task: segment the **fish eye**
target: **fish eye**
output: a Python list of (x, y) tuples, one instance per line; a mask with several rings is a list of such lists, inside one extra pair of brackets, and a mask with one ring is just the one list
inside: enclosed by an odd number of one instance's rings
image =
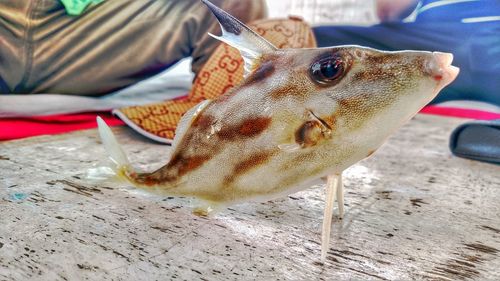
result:
[(310, 74), (314, 81), (320, 84), (325, 85), (330, 85), (335, 82), (341, 77), (343, 76), (345, 70), (343, 61), (340, 57), (336, 56), (332, 56), (330, 57), (324, 58), (317, 61), (312, 64), (310, 70)]

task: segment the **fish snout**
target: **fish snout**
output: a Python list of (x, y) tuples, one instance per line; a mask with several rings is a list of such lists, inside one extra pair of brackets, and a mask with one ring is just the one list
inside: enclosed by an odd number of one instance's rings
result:
[(425, 73), (427, 74), (435, 80), (441, 88), (451, 83), (457, 76), (459, 72), (459, 68), (452, 65), (451, 64), (453, 60), (453, 56), (451, 53), (433, 52), (432, 53), (425, 65)]

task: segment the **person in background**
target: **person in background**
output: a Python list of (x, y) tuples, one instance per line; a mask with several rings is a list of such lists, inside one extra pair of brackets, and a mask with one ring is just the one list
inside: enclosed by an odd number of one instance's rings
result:
[[(121, 89), (155, 75), (171, 66), (181, 59), (189, 56), (193, 58), (192, 70), (196, 74), (207, 60), (218, 44), (218, 41), (209, 36), (208, 31), (217, 35), (219, 27), (215, 18), (204, 4), (199, 0), (46, 0), (42, 1), (24, 0), (0, 0), (0, 94), (26, 94), (49, 93), (97, 96)], [(244, 22), (249, 22), (265, 17), (266, 7), (264, 0), (211, 0), (215, 4), (221, 7)]]
[[(433, 102), (442, 102), (452, 100), (475, 100), (500, 105), (500, 1), (496, 0), (426, 0), (422, 1), (410, 0), (377, 0), (377, 13), (382, 23), (370, 27), (349, 26), (325, 26), (315, 27), (314, 31), (319, 46), (323, 47), (335, 45), (354, 44), (385, 50), (423, 50), (449, 52), (454, 54), (454, 65), (460, 67), (461, 71), (455, 82), (443, 90)], [(402, 19), (412, 12), (408, 19)]]

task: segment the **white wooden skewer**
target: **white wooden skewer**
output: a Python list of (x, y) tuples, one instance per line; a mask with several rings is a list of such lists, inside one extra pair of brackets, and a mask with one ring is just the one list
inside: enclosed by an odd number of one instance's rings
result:
[(326, 259), (327, 252), (329, 247), (330, 240), (331, 224), (333, 211), (333, 207), (335, 199), (336, 191), (339, 179), (339, 175), (335, 174), (327, 176), (326, 193), (324, 214), (322, 230), (321, 258), (321, 260), (323, 263)]
[(342, 174), (339, 174), (338, 176), (336, 192), (337, 193), (336, 197), (338, 205), (339, 214), (339, 218), (342, 219), (344, 215), (344, 187), (342, 178)]

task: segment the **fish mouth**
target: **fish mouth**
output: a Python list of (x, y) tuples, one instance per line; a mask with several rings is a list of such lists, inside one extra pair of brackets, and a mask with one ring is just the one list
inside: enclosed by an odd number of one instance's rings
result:
[(432, 58), (426, 66), (426, 71), (437, 83), (437, 91), (439, 91), (449, 84), (455, 80), (459, 73), (460, 69), (450, 64), (453, 62), (453, 54), (449, 53), (436, 52), (432, 52)]

